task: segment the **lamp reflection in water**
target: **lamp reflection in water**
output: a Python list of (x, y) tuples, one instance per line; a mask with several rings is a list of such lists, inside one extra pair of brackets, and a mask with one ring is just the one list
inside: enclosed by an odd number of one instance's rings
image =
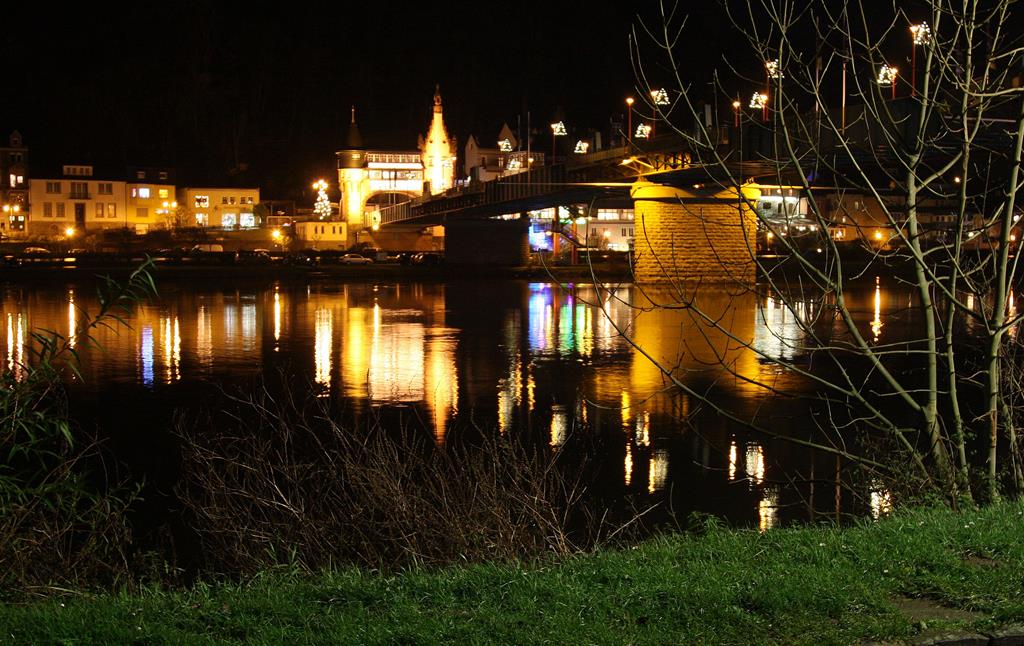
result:
[(25, 346), (25, 324), (22, 314), (16, 314), (8, 313), (7, 318), (7, 367), (16, 380), (20, 381), (24, 376)]
[(880, 334), (883, 326), (880, 316), (881, 310), (881, 300), (880, 281), (879, 277), (876, 277), (876, 285), (874, 295), (874, 318), (871, 323), (871, 329), (873, 336), (873, 342), (878, 343), (880, 338)]
[(139, 353), (139, 357), (141, 365), (141, 375), (143, 384), (147, 387), (152, 387), (154, 384), (154, 345), (153, 330), (151, 326), (147, 325), (142, 327)]
[(275, 345), (274, 350), (275, 352), (279, 351), (279, 343), (281, 335), (281, 319), (282, 307), (280, 295), (277, 285), (275, 286), (274, 297), (273, 315), (274, 323), (274, 335)]
[(763, 490), (761, 499), (758, 504), (759, 531), (763, 533), (777, 525), (778, 495), (777, 489), (773, 487), (767, 487)]
[(67, 338), (68, 346), (73, 349), (76, 345), (77, 339), (77, 309), (75, 303), (75, 295), (73, 289), (68, 289), (68, 334)]
[(728, 471), (728, 479), (730, 482), (735, 481), (737, 472), (738, 452), (738, 448), (734, 438), (730, 443)]
[(165, 381), (169, 384), (180, 380), (181, 340), (178, 316), (172, 319), (168, 317), (162, 320), (162, 341), (164, 353), (164, 360), (166, 373)]
[(569, 427), (569, 417), (567, 409), (564, 405), (557, 404), (552, 406), (552, 416), (550, 434), (550, 446), (556, 449), (564, 445), (568, 435)]
[(455, 360), (455, 342), (453, 338), (435, 336), (430, 339), (426, 347), (427, 354), (425, 382), (425, 389), (428, 399), (427, 403), (432, 413), (433, 428), (436, 440), (439, 446), (445, 443), (447, 427), (451, 417), (457, 414), (458, 390), (458, 378)]
[(667, 480), (669, 461), (669, 455), (667, 451), (662, 449), (654, 450), (654, 452), (650, 459), (649, 467), (648, 492), (652, 494), (663, 489)]
[(323, 389), (319, 396), (329, 396), (331, 384), (333, 333), (333, 314), (332, 310), (324, 308), (315, 309), (315, 321), (314, 358), (315, 380)]
[(627, 442), (624, 463), (624, 483), (627, 488), (632, 484), (633, 461), (631, 444)]
[(199, 364), (205, 368), (212, 368), (213, 360), (213, 348), (212, 319), (210, 309), (205, 305), (200, 305), (197, 312), (196, 329), (196, 352)]
[(748, 443), (746, 447), (745, 456), (745, 471), (746, 475), (750, 480), (752, 486), (759, 485), (764, 481), (765, 471), (765, 460), (763, 447), (756, 443)]

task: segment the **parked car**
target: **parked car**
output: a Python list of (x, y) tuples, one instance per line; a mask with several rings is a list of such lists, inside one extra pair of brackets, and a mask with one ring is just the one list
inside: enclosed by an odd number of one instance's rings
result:
[(412, 258), (412, 265), (429, 266), (441, 266), (444, 262), (443, 254), (431, 252), (423, 252), (415, 254)]
[(23, 253), (28, 254), (49, 254), (52, 252), (46, 248), (34, 246), (30, 246), (23, 249)]
[(353, 253), (349, 253), (343, 255), (339, 260), (340, 264), (351, 265), (373, 264), (373, 260), (358, 254)]
[(195, 244), (191, 249), (191, 253), (214, 253), (223, 252), (224, 248), (222, 244), (212, 243)]

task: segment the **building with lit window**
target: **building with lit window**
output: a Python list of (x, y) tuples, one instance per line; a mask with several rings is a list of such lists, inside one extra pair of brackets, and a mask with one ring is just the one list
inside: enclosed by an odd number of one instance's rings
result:
[(129, 227), (134, 227), (135, 221), (130, 219), (126, 207), (126, 183), (122, 181), (100, 179), (94, 176), (94, 166), (86, 164), (64, 164), (58, 173), (44, 173), (42, 177), (33, 177), (29, 183), (29, 216), (26, 220), (27, 234), (31, 236), (54, 237), (77, 235), (90, 230)]
[(177, 204), (178, 214), (183, 226), (207, 227), (228, 230), (253, 229), (265, 224), (257, 220), (255, 207), (260, 201), (260, 188), (214, 188), (184, 187), (177, 191)]
[(356, 123), (355, 108), (352, 108), (351, 120), (345, 143), (345, 148), (336, 152), (341, 218), (346, 224), (351, 245), (360, 231), (373, 228), (378, 222), (380, 208), (408, 201), (421, 195), (442, 193), (455, 186), (456, 142), (450, 138), (444, 125), (441, 99), (439, 90), (435, 92), (432, 116), (426, 136), (420, 137), (418, 150), (391, 151), (369, 150), (364, 146)]
[(28, 148), (24, 146), (20, 133), (15, 131), (8, 137), (8, 145), (0, 148), (0, 210), (0, 237), (12, 235), (19, 236), (25, 234), (29, 205)]
[(154, 228), (170, 228), (187, 225), (180, 216), (178, 207), (172, 169), (163, 168), (129, 168), (126, 185), (126, 206), (125, 217), (129, 227), (134, 228), (136, 233), (144, 233)]

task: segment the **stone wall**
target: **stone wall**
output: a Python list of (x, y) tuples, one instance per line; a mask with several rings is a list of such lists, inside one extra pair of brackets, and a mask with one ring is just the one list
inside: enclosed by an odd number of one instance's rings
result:
[(453, 221), (445, 223), (445, 263), (450, 265), (525, 266), (529, 260), (528, 219), (519, 218), (515, 220), (495, 220)]
[[(631, 190), (635, 211), (635, 279), (640, 283), (693, 282), (755, 284), (756, 268), (752, 254), (756, 248), (756, 215), (746, 202), (741, 202), (735, 189), (714, 188), (686, 190), (638, 181)], [(752, 187), (743, 187), (744, 196), (753, 204), (759, 196), (759, 191)]]

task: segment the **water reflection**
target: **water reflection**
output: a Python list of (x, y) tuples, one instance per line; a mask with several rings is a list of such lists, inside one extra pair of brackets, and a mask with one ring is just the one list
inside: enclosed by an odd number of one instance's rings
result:
[(315, 331), (314, 352), (315, 380), (322, 388), (321, 396), (329, 395), (331, 384), (333, 340), (333, 312), (329, 309), (321, 308), (315, 310)]
[(883, 326), (881, 318), (881, 292), (879, 279), (877, 276), (874, 294), (874, 317), (871, 323), (871, 330), (874, 342), (878, 344)]
[[(628, 286), (459, 282), (455, 284), (333, 284), (326, 282), (309, 284), (274, 283), (251, 289), (215, 285), (164, 290), (163, 301), (143, 307), (127, 320), (132, 328), (98, 332), (102, 352), (75, 338), (87, 375), (82, 388), (104, 389), (114, 382), (152, 390), (183, 406), (173, 395), (181, 385), (209, 384), (277, 369), (287, 370), (291, 384), (316, 383), (320, 396), (340, 399), (354, 414), (377, 414), (381, 408), (412, 412), (406, 419), (432, 434), (439, 445), (452, 440), (448, 429), (459, 427), (510, 434), (569, 454), (583, 439), (598, 438), (612, 455), (600, 487), (624, 487), (635, 496), (672, 496), (679, 514), (703, 499), (704, 487), (719, 486), (740, 502), (746, 522), (765, 528), (777, 524), (779, 490), (767, 485), (766, 461), (781, 473), (798, 458), (784, 449), (768, 448), (691, 401), (678, 386), (722, 396), (730, 410), (774, 412), (781, 403), (755, 382), (768, 381), (782, 390), (800, 384), (796, 377), (762, 360), (764, 355), (797, 362), (807, 344), (806, 329), (822, 310), (819, 302), (787, 304), (775, 296), (710, 292), (683, 308), (669, 292), (640, 291)], [(96, 311), (91, 288), (61, 288), (0, 292), (6, 335), (2, 366), (20, 376), (32, 329), (69, 330), (69, 339), (83, 319), (79, 309)], [(887, 342), (903, 324), (887, 310), (903, 298), (875, 286), (873, 309), (866, 289), (859, 293), (858, 326), (874, 317), (877, 340), (884, 321)], [(660, 365), (633, 351), (636, 342)]]
[(68, 289), (68, 331), (67, 338), (69, 347), (74, 348), (77, 341), (77, 332), (78, 328), (77, 321), (77, 309), (75, 305), (74, 293), (74, 289)]

